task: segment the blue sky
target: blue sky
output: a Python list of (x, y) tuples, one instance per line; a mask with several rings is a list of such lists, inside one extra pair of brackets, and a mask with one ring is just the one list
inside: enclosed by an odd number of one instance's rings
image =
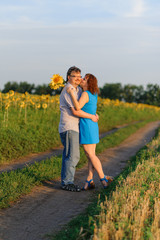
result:
[(82, 71), (82, 75), (89, 72), (93, 74), (97, 77), (101, 87), (106, 83), (115, 83), (120, 82), (122, 85), (127, 84), (145, 85), (149, 83), (155, 84), (159, 84), (160, 74), (160, 0), (81, 0), (77, 1), (69, 0), (16, 0), (4, 1), (0, 0), (0, 88), (2, 91), (4, 84), (10, 81), (26, 81), (30, 83), (41, 84), (49, 84), (51, 75), (59, 73), (65, 78), (66, 72), (70, 66), (77, 65)]

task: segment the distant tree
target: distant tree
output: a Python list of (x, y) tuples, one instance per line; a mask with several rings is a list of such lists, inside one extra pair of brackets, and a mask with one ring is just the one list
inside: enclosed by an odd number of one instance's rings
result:
[(146, 104), (160, 106), (160, 89), (159, 85), (155, 84), (156, 85), (150, 84), (148, 84), (145, 92), (144, 93), (144, 101)]
[(160, 87), (158, 86), (156, 93), (156, 106), (159, 106), (160, 108)]
[(111, 84), (107, 83), (101, 88), (100, 89), (100, 95), (102, 98), (117, 99), (121, 100), (122, 98), (122, 87), (120, 83)]
[(36, 87), (35, 88), (34, 94), (40, 95), (44, 94), (44, 95), (48, 94), (53, 95), (54, 90), (49, 87), (48, 85), (44, 84), (43, 85), (39, 85)]
[(18, 87), (17, 91), (21, 93), (26, 93), (24, 92), (32, 93), (35, 87), (35, 85), (34, 84), (30, 84), (25, 81), (26, 82), (20, 82)]
[(13, 82), (7, 82), (4, 86), (4, 88), (2, 92), (5, 93), (10, 91), (11, 90), (21, 93), (26, 93), (24, 92), (32, 93), (32, 92), (34, 89), (34, 84), (30, 84), (26, 82), (19, 82), (21, 83)]
[(55, 89), (55, 93), (53, 93), (59, 95), (63, 89), (62, 87), (60, 88), (56, 90)]
[(56, 90), (51, 89), (48, 84), (39, 85), (35, 87), (35, 85), (34, 84), (30, 84), (26, 82), (19, 82), (21, 83), (13, 82), (8, 82), (4, 85), (4, 89), (1, 91), (4, 93), (9, 92), (11, 90), (21, 93), (23, 93), (27, 92), (31, 94), (35, 94), (40, 95), (45, 94), (43, 95), (49, 94), (51, 95), (60, 94), (62, 90), (62, 88), (60, 88)]
[(143, 98), (144, 92), (143, 86), (139, 86), (128, 84), (124, 86), (123, 89), (123, 100), (125, 100), (127, 102), (143, 102)]
[(144, 103), (144, 89), (142, 85), (138, 86), (137, 85), (134, 93), (135, 101), (135, 102), (140, 103)]
[(10, 90), (17, 91), (18, 87), (19, 86), (17, 82), (9, 82), (11, 81), (7, 82), (4, 86), (4, 89), (1, 91), (4, 93), (6, 93), (10, 91)]

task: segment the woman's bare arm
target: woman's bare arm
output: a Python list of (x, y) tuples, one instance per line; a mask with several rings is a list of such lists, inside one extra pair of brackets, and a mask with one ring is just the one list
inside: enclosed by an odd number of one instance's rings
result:
[(90, 114), (85, 112), (81, 110), (75, 110), (74, 106), (73, 108), (72, 106), (71, 110), (73, 114), (73, 115), (78, 117), (91, 119), (93, 122), (98, 122), (99, 118), (99, 116), (97, 114), (95, 115)]
[(74, 96), (74, 91), (71, 87), (67, 89), (67, 91), (70, 95), (72, 99), (74, 106), (76, 110), (80, 110), (89, 100), (88, 94), (87, 92), (83, 92), (79, 100), (78, 102), (75, 95)]

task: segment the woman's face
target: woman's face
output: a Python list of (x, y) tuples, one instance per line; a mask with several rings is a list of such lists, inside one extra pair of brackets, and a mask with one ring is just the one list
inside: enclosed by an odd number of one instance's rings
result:
[(85, 77), (81, 79), (81, 83), (80, 84), (81, 88), (87, 88), (87, 84), (88, 86), (87, 81), (86, 77)]

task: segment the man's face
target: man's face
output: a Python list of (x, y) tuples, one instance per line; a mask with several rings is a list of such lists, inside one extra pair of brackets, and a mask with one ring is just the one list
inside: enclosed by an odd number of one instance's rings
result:
[(68, 77), (68, 82), (74, 86), (75, 87), (76, 87), (80, 84), (82, 77), (80, 72), (78, 72), (72, 71), (70, 75)]

